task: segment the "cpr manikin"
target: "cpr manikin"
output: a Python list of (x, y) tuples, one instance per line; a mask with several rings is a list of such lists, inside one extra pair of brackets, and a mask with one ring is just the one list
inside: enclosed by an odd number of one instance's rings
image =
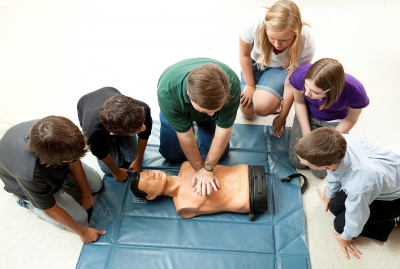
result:
[(258, 211), (265, 212), (267, 209), (267, 199), (264, 166), (249, 166), (244, 164), (233, 166), (223, 166), (217, 165), (214, 170), (214, 175), (218, 178), (221, 188), (205, 197), (199, 196), (197, 192), (193, 192), (191, 181), (195, 172), (193, 168), (189, 162), (183, 162), (178, 176), (167, 176), (167, 174), (161, 171), (146, 171), (134, 174), (131, 178), (131, 189), (134, 195), (149, 200), (153, 200), (157, 196), (164, 195), (172, 197), (177, 211), (178, 215), (184, 218), (191, 218), (199, 215), (223, 212), (250, 213), (248, 218), (254, 221), (254, 216), (253, 211)]

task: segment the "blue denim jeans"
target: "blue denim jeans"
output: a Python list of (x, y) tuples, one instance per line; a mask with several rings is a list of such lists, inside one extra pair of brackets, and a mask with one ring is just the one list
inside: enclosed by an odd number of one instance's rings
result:
[[(132, 136), (111, 136), (111, 139), (108, 139), (110, 151), (111, 156), (113, 160), (117, 167), (123, 167), (124, 161), (130, 164), (134, 161), (137, 155), (137, 150), (138, 144), (137, 139), (137, 135)], [(112, 174), (108, 167), (104, 164), (101, 160), (97, 159), (99, 165), (102, 171), (106, 174), (112, 177)]]
[[(57, 205), (66, 211), (79, 225), (84, 226), (88, 218), (87, 211), (71, 196), (62, 189), (55, 193), (54, 196)], [(86, 175), (89, 185), (91, 192), (94, 193), (99, 192), (102, 186), (102, 181), (98, 173), (92, 168), (82, 162), (82, 165)], [(35, 207), (32, 204), (29, 200), (24, 200), (30, 212), (39, 217), (56, 226), (65, 229), (67, 229), (44, 214), (42, 210)], [(70, 173), (69, 175), (70, 179), (67, 185), (75, 189), (79, 189), (77, 183)]]
[[(279, 100), (283, 100), (284, 84), (287, 75), (286, 69), (281, 68), (277, 68), (265, 67), (264, 70), (259, 70), (256, 65), (254, 60), (252, 60), (253, 68), (253, 75), (256, 86), (256, 89), (266, 91), (276, 96)], [(241, 90), (242, 92), (246, 84), (243, 72), (241, 72)]]
[[(162, 156), (168, 161), (172, 163), (178, 163), (187, 160), (181, 148), (177, 135), (175, 131), (169, 123), (162, 112), (160, 110), (160, 120), (161, 124), (160, 133), (160, 144), (159, 151)], [(216, 125), (214, 120), (210, 120), (202, 122), (196, 122), (198, 130), (200, 137), (200, 149), (203, 153), (208, 154), (215, 132)], [(229, 142), (220, 159), (223, 160), (227, 155), (229, 151)]]

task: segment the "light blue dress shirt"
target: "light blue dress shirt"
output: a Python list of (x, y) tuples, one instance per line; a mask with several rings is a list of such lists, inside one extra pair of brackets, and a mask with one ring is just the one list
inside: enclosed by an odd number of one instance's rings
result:
[(400, 156), (389, 150), (371, 143), (357, 136), (344, 134), (347, 144), (346, 155), (335, 171), (328, 171), (327, 184), (328, 189), (326, 195), (329, 198), (334, 198), (342, 187), (347, 197), (345, 204), (346, 209), (345, 218), (345, 226), (342, 235), (342, 239), (349, 240), (360, 234), (370, 215), (369, 205), (375, 200), (392, 201), (400, 198)]

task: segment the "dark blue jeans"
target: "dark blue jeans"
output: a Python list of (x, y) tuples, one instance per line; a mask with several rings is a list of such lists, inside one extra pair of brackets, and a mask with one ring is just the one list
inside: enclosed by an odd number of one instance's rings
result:
[[(160, 135), (160, 144), (159, 151), (162, 156), (168, 161), (172, 163), (179, 163), (187, 160), (181, 148), (177, 135), (175, 131), (169, 123), (162, 112), (160, 110), (160, 120), (161, 124)], [(214, 120), (210, 120), (202, 122), (196, 122), (198, 130), (200, 137), (200, 149), (203, 153), (208, 154), (215, 132), (216, 125)], [(223, 160), (227, 155), (229, 151), (229, 142), (220, 159)]]

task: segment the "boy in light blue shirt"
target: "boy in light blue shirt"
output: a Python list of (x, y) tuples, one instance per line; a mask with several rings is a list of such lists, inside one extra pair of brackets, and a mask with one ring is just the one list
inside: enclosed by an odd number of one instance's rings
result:
[(324, 201), (324, 211), (330, 210), (336, 217), (334, 221), (334, 228), (341, 235), (335, 235), (345, 256), (349, 258), (348, 251), (358, 259), (361, 253), (352, 243), (359, 242), (352, 239), (360, 235), (385, 242), (400, 216), (400, 156), (391, 151), (364, 140), (357, 136), (345, 134), (343, 135), (333, 128), (329, 127), (320, 127), (299, 140), (295, 146), (295, 150), (300, 159), (301, 163), (311, 168), (320, 170), (324, 169), (328, 170), (327, 185), (324, 192), (318, 189), (321, 197)]

